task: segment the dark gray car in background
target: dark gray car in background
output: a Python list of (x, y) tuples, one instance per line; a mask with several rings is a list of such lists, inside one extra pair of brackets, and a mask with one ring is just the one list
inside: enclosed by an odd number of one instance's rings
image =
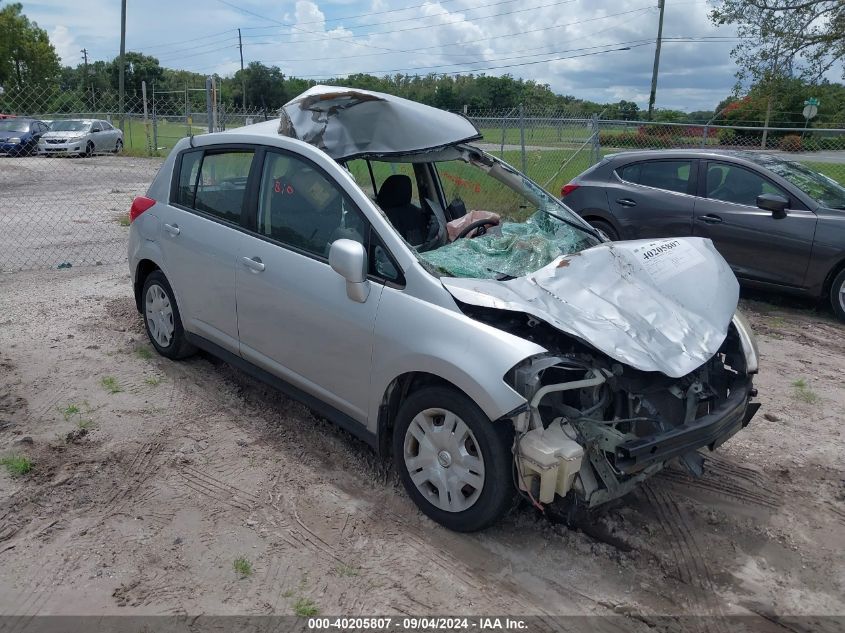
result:
[(563, 187), (561, 194), (566, 204), (613, 240), (690, 236), (710, 238), (744, 285), (829, 299), (837, 316), (845, 321), (845, 187), (803, 165), (754, 151), (653, 150), (618, 153), (608, 156)]

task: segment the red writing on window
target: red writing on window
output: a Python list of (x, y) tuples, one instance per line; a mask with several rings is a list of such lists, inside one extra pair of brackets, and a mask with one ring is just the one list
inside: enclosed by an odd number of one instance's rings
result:
[(289, 184), (284, 184), (278, 180), (274, 180), (274, 192), (278, 194), (285, 194), (289, 195), (294, 193), (293, 187)]

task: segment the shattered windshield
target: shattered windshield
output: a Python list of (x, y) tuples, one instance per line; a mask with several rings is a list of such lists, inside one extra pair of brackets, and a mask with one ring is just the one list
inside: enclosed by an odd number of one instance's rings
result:
[(560, 256), (583, 250), (601, 242), (594, 230), (564, 205), (529, 179), (502, 162), (486, 154), (477, 154), (468, 162), (458, 160), (436, 163), (437, 169), (447, 202), (453, 207), (459, 201), (470, 217), (487, 217), (491, 213), (499, 217), (498, 225), (484, 227), (486, 231), (483, 235), (460, 237), (449, 235), (445, 244), (429, 250), (417, 251), (420, 258), (437, 275), (457, 277), (503, 279), (520, 277), (542, 268)]

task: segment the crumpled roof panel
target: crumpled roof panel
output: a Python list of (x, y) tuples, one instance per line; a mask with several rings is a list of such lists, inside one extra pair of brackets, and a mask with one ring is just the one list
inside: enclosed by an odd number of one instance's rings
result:
[(458, 143), (480, 139), (481, 135), (475, 126), (463, 116), (383, 93), (333, 86), (318, 85), (303, 93), (282, 107), (279, 133), (315, 145), (336, 160), (367, 156), (388, 156), (435, 151)]

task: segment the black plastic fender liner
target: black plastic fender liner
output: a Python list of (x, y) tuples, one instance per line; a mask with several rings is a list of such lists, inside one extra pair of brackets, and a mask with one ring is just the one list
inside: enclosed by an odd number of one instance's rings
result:
[(748, 376), (739, 376), (731, 384), (729, 397), (718, 409), (689, 423), (679, 425), (667, 431), (653, 434), (625, 442), (617, 447), (615, 465), (618, 470), (625, 474), (636, 473), (649, 465), (659, 461), (666, 461), (705, 446), (712, 450), (723, 443), (737, 432), (746, 426), (759, 408), (760, 403), (749, 403), (753, 393), (752, 379)]

